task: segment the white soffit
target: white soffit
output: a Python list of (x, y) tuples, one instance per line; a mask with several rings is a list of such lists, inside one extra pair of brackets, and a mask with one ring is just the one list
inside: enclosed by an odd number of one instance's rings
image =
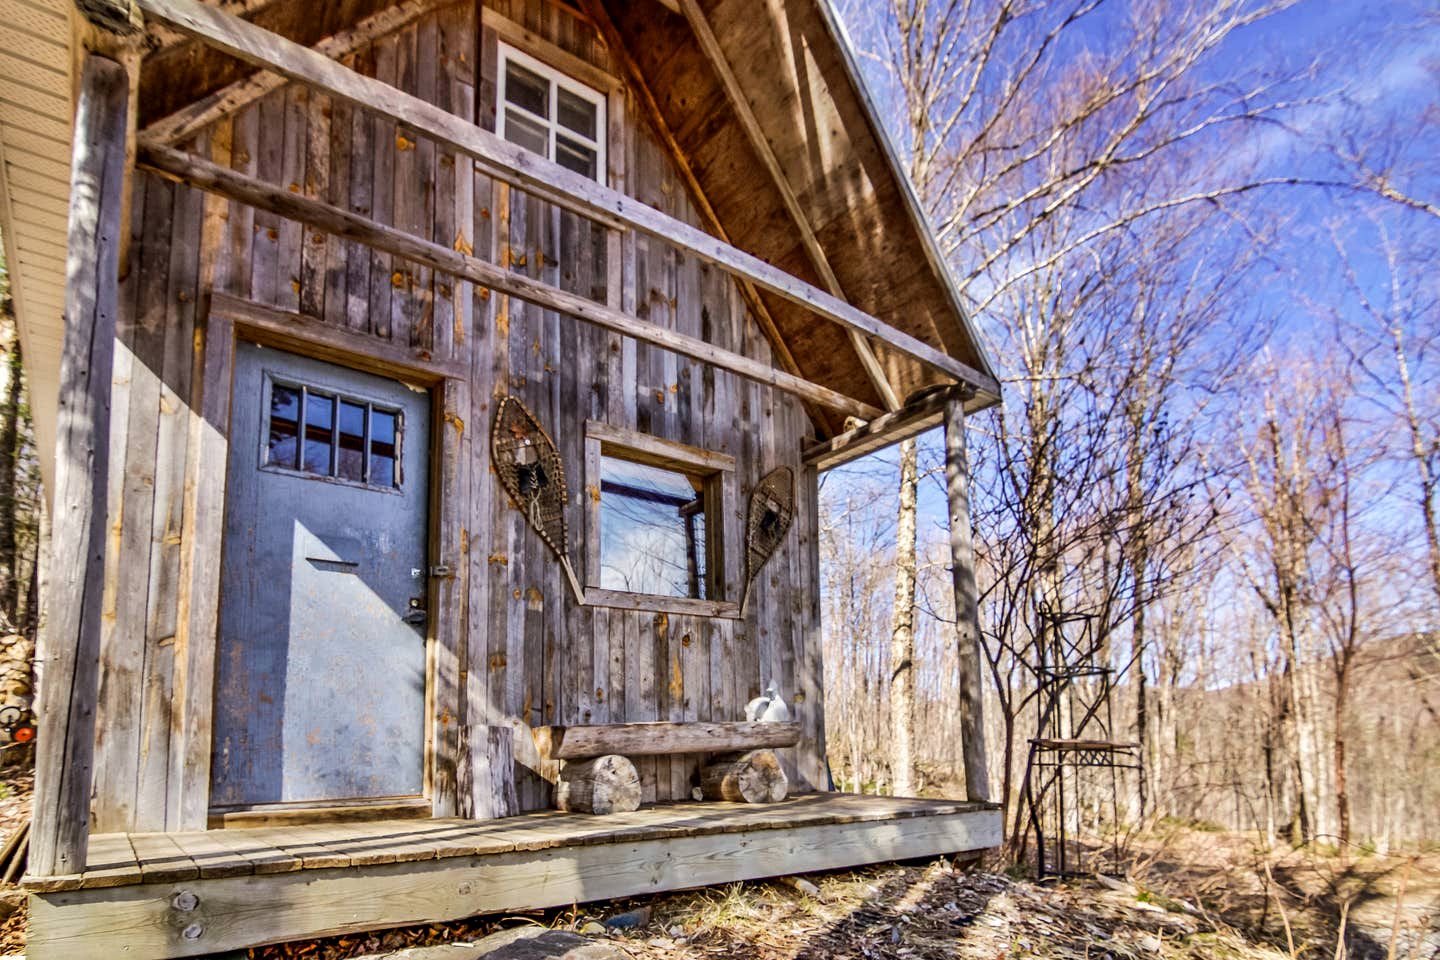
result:
[(71, 149), (72, 101), (71, 7), (67, 0), (0, 0), (0, 226), (28, 378), (40, 465), (47, 490), (52, 476), (65, 283), (65, 256)]

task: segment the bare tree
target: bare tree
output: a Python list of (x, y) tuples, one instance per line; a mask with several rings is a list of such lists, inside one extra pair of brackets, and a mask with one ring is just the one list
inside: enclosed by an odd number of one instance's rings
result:
[(1412, 247), (1407, 254), (1399, 248), (1384, 220), (1374, 216), (1361, 219), (1375, 236), (1369, 250), (1383, 259), (1382, 283), (1366, 284), (1337, 226), (1331, 228), (1331, 241), (1343, 270), (1344, 284), (1356, 308), (1356, 315), (1343, 314), (1333, 305), (1316, 303), (1315, 308), (1344, 332), (1338, 346), (1347, 351), (1365, 380), (1367, 398), (1387, 418), (1397, 423), (1406, 441), (1394, 453), (1414, 473), (1414, 505), (1425, 537), (1430, 585), (1436, 601), (1440, 603), (1440, 475), (1440, 381), (1430, 369), (1440, 341), (1440, 286), (1434, 285), (1430, 268), (1437, 250), (1435, 245)]
[(913, 438), (902, 442), (900, 446), (899, 486), (895, 557), (895, 594), (892, 612), (890, 654), (891, 783), (893, 794), (900, 796), (914, 795), (914, 756), (912, 744), (915, 713), (915, 639), (917, 488), (917, 461), (916, 444)]
[[(1371, 292), (1372, 272), (1355, 271), (1373, 310), (1331, 300), (1317, 339), (1333, 349), (1329, 328), (1351, 329), (1345, 350), (1327, 364), (1307, 364), (1304, 348), (1265, 350), (1275, 328), (1255, 293), (1283, 293), (1293, 314), (1307, 284), (1274, 264), (1275, 239), (1294, 234), (1281, 209), (1256, 202), (1274, 187), (1323, 187), (1358, 204), (1384, 195), (1333, 157), (1288, 171), (1258, 162), (1244, 134), (1271, 130), (1292, 145), (1305, 139), (1290, 123), (1333, 101), (1298, 93), (1309, 68), (1279, 72), (1214, 60), (1238, 32), (1289, 6), (1288, 0), (1116, 5), (1097, 0), (852, 0), (849, 19), (862, 23), (914, 181), (1001, 369), (1007, 404), (969, 423), (982, 632), (1001, 797), (1018, 823), (1026, 738), (1035, 725), (1036, 672), (1047, 629), (1040, 606), (1094, 615), (1097, 655), (1120, 679), (1117, 696), (1147, 760), (1130, 813), (1210, 815), (1222, 796), (1227, 822), (1273, 833), (1289, 821), (1300, 838), (1386, 820), (1376, 809), (1420, 804), (1430, 774), (1390, 755), (1391, 782), (1370, 779), (1381, 759), (1345, 749), (1375, 719), (1355, 691), (1380, 682), (1375, 650), (1430, 639), (1434, 605), (1413, 602), (1412, 579), (1375, 548), (1382, 517), (1409, 516), (1424, 534), (1428, 582), (1435, 580), (1436, 436), (1434, 286), (1425, 284), (1434, 245), (1414, 242), (1430, 222), (1390, 196), (1383, 205), (1406, 233), (1393, 249), (1419, 251), (1396, 269), (1406, 306)], [(827, 552), (861, 580), (889, 587), (864, 613), (834, 607), (834, 619), (871, 631), (844, 653), (865, 684), (838, 697), (898, 778), (900, 746), (874, 737), (940, 715), (951, 660), (930, 651), (931, 626), (954, 618), (943, 590), (927, 587), (931, 559), (899, 577), (907, 510), (903, 480), (899, 508), (854, 545)], [(1387, 475), (1369, 441), (1384, 420), (1400, 428)], [(1385, 182), (1418, 197), (1427, 182), (1399, 157)], [(1391, 493), (1397, 457), (1412, 480), (1403, 499)], [(1358, 434), (1352, 419), (1366, 404), (1383, 410)], [(1411, 551), (1409, 519), (1389, 549)], [(894, 462), (886, 462), (880, 488), (894, 494)], [(1382, 609), (1381, 589), (1392, 589), (1403, 602)]]
[(20, 344), (8, 284), (0, 273), (0, 347), (4, 353), (3, 402), (0, 406), (0, 609), (10, 630), (18, 626), (18, 604), (22, 574), (17, 542), (17, 519), (19, 511), (19, 492), (16, 481), (19, 464), (22, 372), (20, 358)]

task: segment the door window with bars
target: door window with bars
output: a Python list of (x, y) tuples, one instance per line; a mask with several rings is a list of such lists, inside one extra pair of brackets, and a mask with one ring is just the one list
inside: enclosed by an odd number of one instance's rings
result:
[(593, 180), (602, 181), (605, 168), (605, 99), (603, 94), (512, 47), (500, 42), (497, 125), (501, 137)]
[(401, 484), (399, 461), (402, 423), (400, 411), (355, 398), (301, 384), (270, 380), (262, 461), (263, 467), (385, 489), (397, 489)]

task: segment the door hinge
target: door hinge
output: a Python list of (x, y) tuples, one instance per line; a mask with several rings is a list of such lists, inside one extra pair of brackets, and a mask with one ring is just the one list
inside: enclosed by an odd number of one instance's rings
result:
[(446, 564), (437, 564), (429, 567), (429, 576), (433, 578), (448, 578), (454, 576), (454, 571), (450, 565)]

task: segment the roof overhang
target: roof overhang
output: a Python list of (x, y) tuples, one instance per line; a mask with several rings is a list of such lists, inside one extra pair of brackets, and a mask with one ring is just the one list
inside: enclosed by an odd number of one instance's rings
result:
[[(896, 329), (938, 348), (995, 381), (994, 367), (968, 314), (898, 154), (886, 134), (840, 22), (827, 0), (679, 0), (672, 4), (609, 0), (603, 5), (652, 90), (662, 114), (733, 243), (816, 286), (827, 287), (827, 267), (840, 288), (837, 295)], [(845, 334), (767, 296), (766, 303), (805, 377), (878, 406), (884, 405)], [(944, 380), (936, 371), (873, 342), (886, 378), (902, 400)], [(998, 394), (981, 390), (968, 404), (973, 410), (999, 401)], [(707, 28), (720, 56), (708, 55), (697, 34)], [(824, 265), (804, 242), (802, 226), (814, 233)], [(762, 143), (746, 135), (744, 113), (753, 115)], [(725, 90), (727, 70), (738, 88), (739, 98)], [(765, 166), (766, 151), (778, 162), (778, 177)], [(798, 202), (787, 209), (782, 185)]]
[(72, 5), (64, 0), (0, 0), (6, 26), (0, 48), (0, 228), (29, 389), (29, 396), (42, 477), (48, 490), (53, 466), (65, 285), (65, 257), (70, 174), (74, 39), (77, 25)]

